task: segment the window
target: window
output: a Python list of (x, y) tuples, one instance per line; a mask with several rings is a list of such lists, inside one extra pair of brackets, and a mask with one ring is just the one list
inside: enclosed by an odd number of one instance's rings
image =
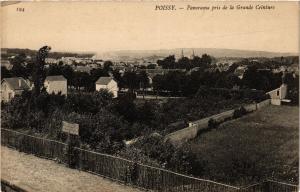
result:
[(8, 99), (10, 100), (12, 97), (12, 93), (8, 93)]
[(279, 96), (279, 90), (277, 90), (277, 96)]

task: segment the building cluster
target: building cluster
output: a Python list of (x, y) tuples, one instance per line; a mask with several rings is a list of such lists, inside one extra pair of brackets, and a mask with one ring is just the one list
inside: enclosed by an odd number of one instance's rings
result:
[[(6, 78), (2, 79), (1, 84), (1, 101), (6, 102), (8, 102), (16, 96), (21, 95), (23, 91), (30, 90), (34, 88), (33, 82), (28, 79), (24, 79), (23, 77), (14, 77), (10, 78)], [(67, 96), (68, 92), (68, 84), (67, 80), (64, 76), (60, 75), (56, 76), (48, 76), (46, 77), (44, 82), (44, 86), (48, 94), (59, 94)], [(117, 82), (111, 77), (101, 77), (96, 81), (95, 85), (96, 87), (96, 91), (100, 91), (102, 89), (107, 90), (107, 91), (112, 93), (113, 94), (113, 98), (117, 98), (119, 89)]]
[[(151, 86), (153, 77), (157, 75), (164, 75), (170, 72), (178, 71), (190, 74), (195, 71), (199, 71), (201, 67), (195, 67), (189, 70), (183, 69), (164, 69), (156, 63), (158, 56), (156, 56), (151, 59), (143, 58), (139, 59), (118, 61), (119, 60), (112, 61), (111, 69), (118, 71), (122, 77), (127, 72), (135, 72), (137, 73), (146, 72), (148, 76), (150, 85)], [(45, 58), (46, 68), (55, 64), (71, 66), (75, 72), (83, 72), (90, 73), (92, 69), (103, 68), (106, 62), (94, 56), (92, 57), (62, 57), (58, 59), (54, 58)], [(33, 84), (31, 80), (26, 80), (21, 77), (15, 77), (11, 78), (4, 78), (1, 82), (2, 101), (9, 101), (16, 95), (20, 94), (25, 90), (29, 90), (33, 88)], [(226, 71), (234, 64), (239, 63), (237, 67), (233, 73), (242, 80), (248, 68), (248, 64), (242, 64), (241, 59), (233, 58), (221, 58), (213, 64), (206, 71), (210, 72), (221, 71), (219, 72)], [(49, 94), (53, 93), (67, 95), (68, 87), (68, 83), (66, 78), (62, 76), (48, 76), (45, 80), (44, 86)], [(114, 98), (119, 96), (118, 95), (119, 88), (116, 81), (112, 78), (112, 74), (110, 77), (100, 77), (95, 83), (96, 90), (105, 89), (111, 92)], [(267, 68), (257, 69), (260, 70), (267, 70), (276, 73), (285, 72), (292, 73), (295, 75), (299, 75), (299, 66), (297, 62), (293, 64), (289, 65), (271, 66)], [(6, 59), (1, 59), (1, 66), (11, 70), (13, 67), (10, 61), (15, 56), (12, 56)], [(191, 59), (195, 57), (194, 51), (190, 57)], [(181, 58), (185, 57), (182, 50)], [(276, 91), (269, 93), (273, 96)], [(251, 62), (257, 62), (259, 61), (253, 60)], [(29, 60), (30, 58), (25, 58)]]
[(59, 64), (68, 65), (72, 67), (74, 71), (91, 73), (90, 72), (91, 70), (97, 68), (103, 67), (104, 65), (104, 61), (99, 59), (91, 58), (70, 57), (63, 57), (59, 59), (51, 58), (46, 58), (45, 61), (46, 65), (44, 66), (47, 68), (54, 64)]

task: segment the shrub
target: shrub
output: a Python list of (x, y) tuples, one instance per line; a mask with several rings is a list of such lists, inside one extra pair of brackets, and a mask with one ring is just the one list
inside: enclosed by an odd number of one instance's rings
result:
[(233, 117), (233, 118), (237, 118), (241, 117), (247, 113), (246, 109), (242, 106), (239, 108), (234, 110)]
[(209, 119), (208, 123), (208, 127), (209, 129), (216, 128), (219, 124), (216, 120), (211, 118), (212, 119)]
[(190, 145), (184, 145), (175, 149), (174, 153), (173, 153), (171, 158), (167, 164), (166, 166), (168, 167), (165, 167), (174, 171), (186, 174), (190, 174), (195, 173), (201, 174), (203, 169), (201, 165), (197, 160), (196, 155), (192, 150)]

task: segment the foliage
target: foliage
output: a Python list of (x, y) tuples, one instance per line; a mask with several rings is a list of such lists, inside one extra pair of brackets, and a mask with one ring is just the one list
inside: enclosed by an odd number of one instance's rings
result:
[(132, 99), (128, 98), (123, 98), (125, 99), (119, 99), (115, 105), (114, 104), (114, 109), (119, 115), (125, 119), (130, 122), (134, 122), (138, 114), (138, 112), (136, 108), (136, 106)]
[(146, 68), (149, 69), (155, 69), (156, 67), (156, 65), (154, 64), (149, 64), (149, 66), (148, 64)]
[(244, 116), (246, 113), (247, 115), (247, 113), (246, 109), (242, 106), (242, 107), (237, 108), (239, 109), (235, 109), (233, 114), (233, 118), (238, 118)]
[(47, 46), (43, 46), (45, 47), (40, 48), (36, 56), (36, 59), (35, 64), (33, 68), (32, 77), (34, 85), (34, 92), (35, 96), (37, 96), (39, 95), (41, 90), (43, 86), (44, 78), (43, 73), (44, 75), (44, 70), (45, 60), (48, 54), (51, 49), (51, 47)]
[(210, 118), (208, 122), (208, 127), (209, 129), (213, 129), (217, 127), (219, 124), (215, 119), (211, 118)]
[(196, 56), (195, 56), (191, 59), (190, 59), (187, 57), (180, 57), (176, 63), (175, 55), (171, 55), (167, 57), (162, 60), (158, 60), (157, 63), (160, 66), (165, 69), (186, 69), (188, 70), (192, 68), (199, 67), (201, 71), (202, 71), (210, 66), (212, 62), (213, 58), (207, 54), (203, 54), (202, 57)]
[(13, 66), (11, 70), (11, 72), (14, 76), (21, 77), (27, 77), (28, 75), (27, 73), (23, 73), (27, 70), (25, 69), (26, 59), (26, 55), (24, 53), (20, 53), (20, 54), (16, 56), (10, 61)]
[(157, 61), (158, 65), (162, 66), (164, 69), (169, 68), (176, 68), (175, 66), (175, 62), (176, 58), (175, 60), (175, 55), (171, 55), (167, 57), (162, 60), (159, 60)]
[(123, 77), (123, 81), (125, 85), (125, 87), (131, 90), (131, 91), (135, 91), (134, 90), (139, 88), (139, 83), (138, 76), (135, 72), (127, 71), (129, 72), (125, 72)]
[(178, 95), (182, 96), (183, 93), (184, 95), (184, 86), (187, 84), (186, 79), (187, 78), (183, 72), (175, 71), (174, 72), (170, 72), (164, 75), (156, 75), (153, 79), (153, 86), (155, 90), (160, 91), (167, 91), (171, 94), (170, 95), (178, 96)]
[(111, 68), (113, 65), (114, 64), (110, 61), (105, 61), (104, 64), (104, 69), (103, 67), (104, 71), (109, 72), (107, 71), (112, 71), (112, 68)]
[(191, 150), (190, 146), (185, 145), (177, 147), (174, 146), (168, 142), (163, 140), (163, 138), (158, 135), (153, 134), (149, 134), (144, 136), (140, 139), (133, 145), (123, 149), (119, 153), (121, 155), (137, 162), (149, 164), (154, 166), (158, 166), (178, 172), (186, 174), (200, 173), (202, 169), (202, 165), (198, 162), (197, 162), (195, 154)]
[(7, 78), (12, 77), (12, 75), (11, 71), (6, 68), (7, 67), (1, 66), (1, 81), (3, 78)]
[(103, 108), (109, 105), (112, 101), (112, 94), (110, 93), (106, 90), (99, 90), (101, 91), (97, 91), (90, 93), (80, 93), (69, 94), (65, 101), (65, 105), (63, 107), (66, 112), (86, 113), (90, 113), (95, 114), (102, 108)]

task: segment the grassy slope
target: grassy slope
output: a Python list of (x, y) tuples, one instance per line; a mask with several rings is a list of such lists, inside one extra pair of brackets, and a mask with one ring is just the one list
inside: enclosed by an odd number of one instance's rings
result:
[(299, 112), (298, 107), (280, 106), (269, 106), (261, 110), (239, 119), (222, 124), (219, 128), (210, 132), (201, 135), (190, 143), (198, 158), (205, 166), (202, 176), (220, 181), (238, 184), (244, 184), (260, 180), (265, 177), (273, 177), (274, 179), (294, 182), (298, 176), (298, 146), (299, 136), (298, 132)]

